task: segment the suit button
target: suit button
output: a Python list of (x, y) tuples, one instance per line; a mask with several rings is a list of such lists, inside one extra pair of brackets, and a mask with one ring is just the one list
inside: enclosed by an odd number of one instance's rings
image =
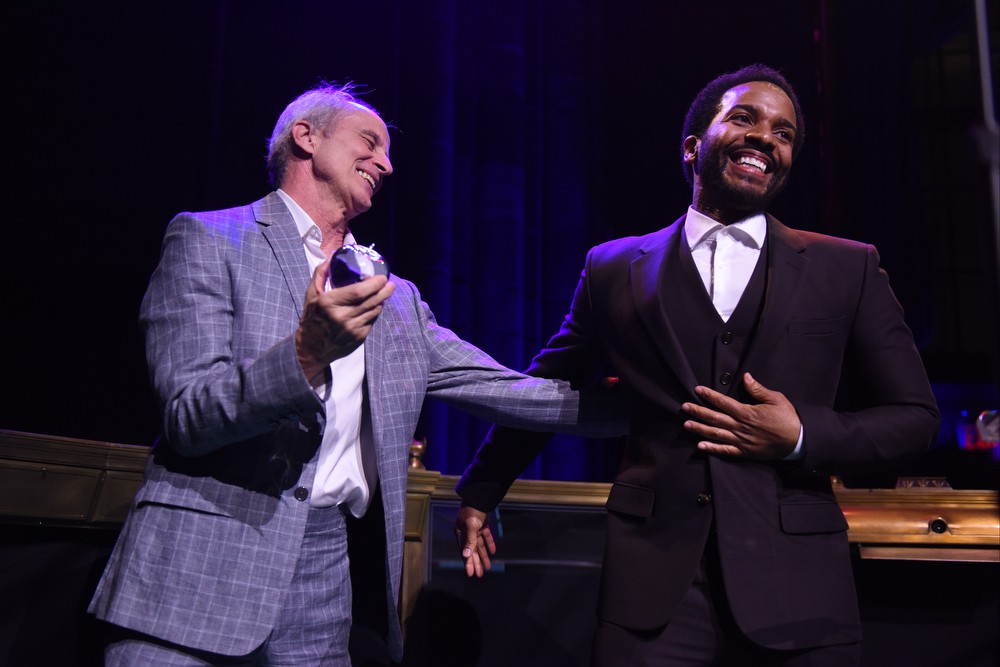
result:
[(733, 339), (733, 334), (730, 332), (726, 332), (721, 336), (721, 340), (723, 344), (728, 345), (732, 343)]
[(727, 372), (720, 376), (719, 380), (722, 385), (729, 385), (732, 380), (732, 375)]
[(305, 501), (308, 497), (309, 494), (308, 491), (305, 487), (298, 487), (294, 492), (294, 496), (296, 500), (301, 501)]
[(696, 503), (698, 507), (704, 507), (710, 504), (712, 499), (711, 495), (702, 493), (698, 495), (696, 499)]

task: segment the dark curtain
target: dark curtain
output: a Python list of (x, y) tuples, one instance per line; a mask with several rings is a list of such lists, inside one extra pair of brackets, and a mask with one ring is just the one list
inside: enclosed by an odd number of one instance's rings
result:
[[(457, 0), (376, 0), (362, 4), (294, 0), (284, 3), (179, 0), (144, 5), (115, 0), (97, 5), (16, 5), (6, 26), (14, 109), (10, 153), (19, 157), (8, 184), (14, 195), (5, 215), (3, 311), (16, 317), (3, 367), (17, 395), (0, 407), (0, 428), (139, 444), (153, 444), (160, 420), (149, 396), (136, 314), (168, 220), (180, 210), (208, 210), (244, 204), (266, 195), (265, 141), (279, 112), (293, 97), (320, 81), (354, 81), (392, 126), (394, 177), (353, 229), (361, 242), (375, 242), (397, 274), (415, 282), (441, 322), (512, 368), (523, 369), (558, 327), (570, 303), (588, 248), (609, 238), (652, 231), (680, 216), (691, 197), (678, 165), (676, 136), (688, 102), (707, 79), (758, 58), (786, 70), (811, 106), (812, 4), (782, 0), (781, 40), (762, 40), (755, 53), (711, 47), (704, 30), (712, 23), (712, 43), (729, 44), (776, 25), (773, 18), (731, 2), (699, 8), (648, 2), (618, 6), (603, 0), (461, 2)], [(427, 467), (456, 474), (467, 464), (489, 426), (429, 401), (418, 435), (428, 439)], [(558, 436), (527, 475), (558, 479), (608, 480), (617, 466), (619, 444)], [(812, 208), (786, 198), (792, 220), (809, 227)], [(812, 192), (812, 158), (802, 158), (798, 191)]]
[[(523, 369), (559, 324), (568, 308), (587, 248), (597, 240), (589, 233), (588, 170), (598, 161), (599, 141), (594, 137), (596, 84), (591, 57), (596, 45), (592, 25), (597, 12), (590, 2), (529, 2), (523, 1), (486, 2), (408, 2), (401, 5), (399, 88), (397, 165), (406, 165), (406, 176), (398, 179), (391, 263), (400, 275), (415, 280), (440, 321), (511, 368)], [(426, 403), (421, 432), (429, 441), (425, 462), (430, 469), (459, 473), (471, 458), (489, 425), (434, 401)], [(586, 447), (580, 438), (559, 438), (527, 474), (555, 479), (585, 479), (588, 473)]]
[[(0, 428), (136, 444), (153, 444), (160, 422), (148, 391), (136, 314), (168, 220), (181, 210), (208, 210), (245, 204), (269, 193), (264, 166), (265, 140), (283, 106), (320, 80), (355, 82), (390, 124), (395, 175), (353, 228), (360, 241), (376, 244), (397, 274), (415, 282), (441, 322), (511, 367), (522, 369), (553, 333), (566, 313), (588, 248), (610, 238), (652, 232), (683, 214), (691, 195), (679, 168), (679, 129), (689, 101), (710, 78), (758, 60), (781, 70), (797, 88), (809, 133), (788, 187), (771, 212), (793, 227), (876, 243), (936, 382), (996, 384), (996, 292), (978, 287), (992, 243), (980, 239), (975, 163), (966, 153), (969, 107), (968, 66), (956, 67), (954, 38), (968, 27), (968, 3), (773, 0), (766, 10), (732, 0), (687, 3), (544, 0), (373, 0), (367, 3), (195, 1), (141, 4), (112, 0), (98, 4), (13, 4), (3, 25), (9, 97), (7, 196), (0, 271), (6, 342), (2, 368), (9, 396), (0, 406)], [(418, 435), (428, 439), (427, 466), (448, 473), (461, 472), (488, 426), (429, 401)], [(619, 444), (559, 437), (527, 474), (546, 478), (607, 480), (617, 465)]]
[[(948, 156), (951, 163), (960, 161), (963, 169), (976, 168), (971, 145), (963, 136), (975, 119), (962, 104), (976, 90), (955, 77), (967, 77), (973, 71), (954, 68), (945, 76), (951, 90), (935, 91), (920, 79), (919, 62), (961, 33), (970, 34), (973, 3), (944, 0), (891, 0), (875, 3), (852, 0), (838, 2), (824, 1), (821, 5), (823, 111), (824, 191), (823, 226), (826, 233), (876, 244), (898, 297), (907, 307), (905, 315), (920, 348), (930, 343), (934, 333), (933, 309), (934, 255), (948, 251), (932, 242), (944, 220), (959, 215), (971, 226), (980, 222), (977, 216), (948, 204), (930, 214), (927, 205), (941, 206), (941, 199), (927, 196), (944, 185), (927, 157), (940, 149), (932, 145), (951, 132), (958, 151)], [(950, 96), (952, 112), (946, 120), (927, 108), (927, 96)]]
[[(953, 485), (981, 472), (971, 489), (996, 486), (996, 465), (953, 464), (943, 457), (976, 456), (976, 452), (959, 452), (956, 428), (984, 410), (995, 410), (998, 402), (1000, 303), (997, 290), (997, 242), (993, 233), (987, 169), (971, 136), (983, 122), (972, 1), (894, 0), (871, 4), (862, 0), (822, 1), (820, 5), (822, 116), (823, 232), (876, 244), (934, 387), (943, 420), (938, 445), (942, 450), (922, 459), (908, 475), (947, 474)], [(994, 82), (996, 75), (1000, 20), (993, 2), (989, 20)]]

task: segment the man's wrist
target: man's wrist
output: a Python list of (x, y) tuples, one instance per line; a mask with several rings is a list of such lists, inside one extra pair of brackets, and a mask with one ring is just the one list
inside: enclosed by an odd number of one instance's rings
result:
[(805, 457), (804, 446), (804, 426), (800, 423), (799, 433), (797, 442), (792, 452), (782, 459), (784, 461), (794, 462), (802, 459)]

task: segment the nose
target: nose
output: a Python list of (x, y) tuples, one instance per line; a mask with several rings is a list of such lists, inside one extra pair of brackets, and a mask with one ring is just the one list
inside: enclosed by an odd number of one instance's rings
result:
[(760, 126), (756, 126), (748, 131), (745, 136), (747, 143), (770, 148), (775, 145), (774, 139), (769, 129)]
[(376, 157), (374, 161), (374, 165), (382, 175), (387, 176), (392, 174), (393, 168), (390, 160), (388, 154), (383, 154)]

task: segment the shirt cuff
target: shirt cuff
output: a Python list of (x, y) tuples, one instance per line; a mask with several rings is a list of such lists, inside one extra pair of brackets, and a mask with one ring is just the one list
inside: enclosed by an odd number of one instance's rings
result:
[[(327, 366), (322, 374), (318, 375), (309, 382), (321, 401), (325, 403), (329, 398), (332, 386), (332, 376), (331, 369)], [(801, 434), (800, 439), (801, 442)]]
[(787, 456), (782, 460), (787, 461), (797, 461), (803, 459), (805, 455), (804, 448), (804, 427), (800, 423), (800, 430), (795, 449)]

